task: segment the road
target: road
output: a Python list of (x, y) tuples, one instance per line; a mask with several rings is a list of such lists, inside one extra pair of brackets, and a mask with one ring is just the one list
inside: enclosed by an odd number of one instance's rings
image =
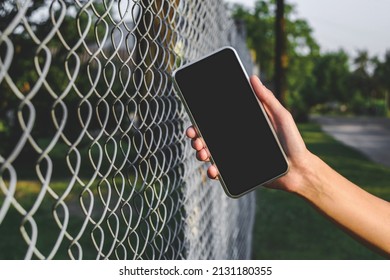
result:
[(390, 167), (390, 119), (384, 118), (356, 117), (357, 118), (341, 117), (318, 116), (314, 116), (310, 118), (315, 122), (319, 123), (324, 131), (332, 136), (339, 141), (360, 151), (367, 156), (373, 161), (384, 165)]

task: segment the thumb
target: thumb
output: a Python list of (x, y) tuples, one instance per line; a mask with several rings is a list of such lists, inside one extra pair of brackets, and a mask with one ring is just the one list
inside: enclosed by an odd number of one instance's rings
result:
[(276, 98), (272, 92), (263, 85), (257, 76), (254, 75), (250, 77), (250, 81), (256, 95), (266, 108), (267, 112), (272, 115), (274, 115), (280, 113), (284, 108), (277, 98)]

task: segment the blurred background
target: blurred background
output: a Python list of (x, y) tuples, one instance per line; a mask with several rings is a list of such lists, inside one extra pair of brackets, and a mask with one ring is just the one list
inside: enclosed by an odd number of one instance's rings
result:
[[(389, 1), (376, 1), (372, 3), (364, 1), (283, 1), (259, 1), (239, 1), (229, 0), (233, 7), (234, 18), (246, 24), (248, 47), (252, 50), (261, 78), (275, 88), (283, 103), (289, 106), (298, 120), (307, 120), (309, 113), (329, 113), (345, 115), (388, 116), (389, 72), (390, 56), (390, 39), (387, 35), (390, 21), (385, 12), (390, 5)], [(283, 10), (284, 18), (279, 25), (282, 33), (278, 33), (274, 30), (278, 25), (276, 15), (278, 3)], [(278, 60), (281, 60), (282, 79), (279, 78)], [(283, 82), (280, 87), (272, 81)], [(280, 50), (276, 44), (280, 44)]]
[[(292, 113), (310, 150), (317, 154), (338, 171), (354, 182), (371, 192), (385, 199), (390, 200), (390, 123), (389, 119), (390, 67), (390, 19), (387, 14), (390, 5), (390, 1), (355, 1), (265, 0), (229, 0), (234, 18), (245, 26), (247, 34), (247, 43), (255, 63), (255, 71), (280, 100)], [(299, 200), (284, 194), (260, 189), (258, 194), (254, 242), (257, 246), (254, 251), (255, 258), (297, 258), (301, 259), (356, 258), (368, 259), (381, 257), (364, 248), (339, 231)]]

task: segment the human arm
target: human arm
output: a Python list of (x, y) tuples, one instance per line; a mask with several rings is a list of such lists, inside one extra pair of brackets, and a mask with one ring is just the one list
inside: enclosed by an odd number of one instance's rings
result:
[[(267, 88), (261, 84), (257, 77), (252, 76), (250, 80), (257, 96), (262, 103), (268, 115), (288, 158), (290, 167), (289, 172), (284, 176), (277, 179), (266, 185), (266, 187), (279, 189), (296, 194), (308, 201), (329, 218), (354, 236), (390, 256), (390, 203), (372, 195), (348, 180), (334, 170), (307, 149), (291, 115), (279, 102)], [(191, 126), (187, 131), (187, 135), (192, 139), (192, 145), (197, 152), (197, 159), (207, 161), (210, 155), (202, 139), (198, 136)], [(208, 170), (209, 177), (215, 179), (218, 175), (218, 170), (212, 165)]]

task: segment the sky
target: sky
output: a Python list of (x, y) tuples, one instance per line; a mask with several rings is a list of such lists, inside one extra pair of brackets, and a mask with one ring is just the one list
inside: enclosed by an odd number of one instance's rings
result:
[[(382, 58), (387, 49), (390, 50), (390, 0), (286, 0), (286, 3), (296, 5), (297, 16), (307, 20), (309, 24), (313, 29), (313, 35), (321, 47), (321, 51), (334, 51), (343, 48), (351, 55), (355, 55), (358, 50), (367, 49), (370, 55), (376, 55)], [(241, 3), (248, 7), (253, 7), (255, 0), (224, 0), (227, 2)]]

